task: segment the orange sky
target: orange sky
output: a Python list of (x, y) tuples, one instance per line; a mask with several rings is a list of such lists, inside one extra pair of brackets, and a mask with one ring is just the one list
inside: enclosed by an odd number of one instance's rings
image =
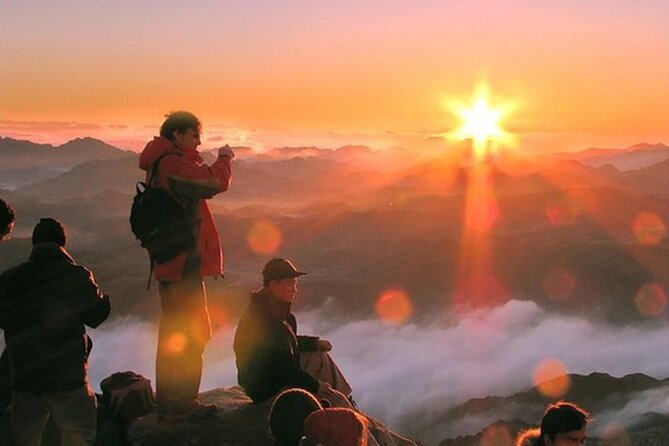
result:
[(205, 124), (205, 147), (227, 142), (265, 148), (280, 145), (316, 145), (330, 147), (348, 144), (366, 144), (379, 149), (395, 146), (418, 147), (428, 137), (452, 130), (460, 124), (444, 105), (452, 97), (467, 101), (479, 80), (487, 80), (494, 97), (519, 103), (515, 113), (502, 124), (517, 133), (520, 146), (532, 151), (573, 150), (594, 146), (625, 147), (640, 142), (669, 142), (669, 8), (660, 0), (606, 2), (602, 1), (385, 1), (332, 2), (320, 1), (200, 1), (192, 3), (157, 1), (11, 0), (0, 3), (0, 135), (57, 143), (78, 136), (94, 136), (123, 147), (138, 148), (156, 132), (166, 111), (185, 108), (198, 114)]

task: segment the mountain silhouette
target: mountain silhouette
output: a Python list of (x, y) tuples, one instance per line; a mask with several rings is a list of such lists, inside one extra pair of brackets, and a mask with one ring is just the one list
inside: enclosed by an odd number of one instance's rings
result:
[[(617, 417), (632, 434), (633, 445), (663, 444), (647, 442), (647, 438), (653, 438), (658, 430), (669, 436), (669, 416), (651, 412), (644, 412), (633, 414), (625, 409), (636, 400), (649, 392), (654, 392), (669, 399), (669, 379), (660, 380), (641, 374), (632, 374), (618, 378), (605, 373), (593, 373), (586, 376), (575, 374), (569, 374), (571, 385), (562, 399), (576, 403), (592, 413), (594, 420), (590, 429), (594, 444), (604, 444), (597, 441), (597, 437), (601, 436), (611, 418), (611, 414), (620, 411), (628, 414), (626, 418)], [(493, 426), (503, 426), (511, 432), (514, 439), (519, 430), (532, 426), (537, 426), (541, 419), (544, 409), (551, 400), (543, 395), (536, 386), (528, 390), (504, 397), (493, 396), (473, 399), (446, 411), (425, 421), (426, 424), (448, 426), (466, 425), (465, 420), (470, 419), (475, 423), (484, 425), (477, 433), (441, 440), (439, 446), (470, 446), (479, 445), (485, 429), (489, 429)], [(486, 424), (485, 419), (492, 420)]]

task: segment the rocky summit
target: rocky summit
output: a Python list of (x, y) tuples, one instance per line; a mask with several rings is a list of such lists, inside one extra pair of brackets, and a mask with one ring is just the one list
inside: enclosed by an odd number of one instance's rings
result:
[[(215, 403), (218, 407), (217, 412), (212, 416), (202, 419), (171, 423), (158, 420), (156, 413), (152, 412), (135, 420), (126, 428), (126, 443), (135, 446), (164, 446), (168, 445), (209, 446), (271, 446), (273, 442), (268, 426), (268, 416), (270, 408), (270, 403), (254, 404), (241, 388), (237, 386), (230, 388), (219, 388), (200, 394), (200, 401), (207, 403)], [(98, 444), (115, 444), (105, 442), (100, 437)]]

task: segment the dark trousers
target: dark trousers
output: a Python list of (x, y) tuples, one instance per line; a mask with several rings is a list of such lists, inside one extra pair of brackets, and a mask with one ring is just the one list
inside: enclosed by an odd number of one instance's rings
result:
[(204, 348), (211, 337), (211, 327), (207, 308), (205, 288), (202, 279), (195, 274), (174, 282), (160, 282), (159, 288), (162, 310), (160, 322), (156, 366), (156, 399), (159, 410), (186, 408), (192, 404), (197, 398), (201, 380)]

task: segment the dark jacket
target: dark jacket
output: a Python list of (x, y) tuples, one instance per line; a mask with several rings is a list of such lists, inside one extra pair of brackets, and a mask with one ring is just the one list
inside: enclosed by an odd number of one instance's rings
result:
[[(223, 254), (217, 229), (206, 200), (228, 189), (232, 176), (231, 160), (227, 157), (220, 157), (210, 166), (201, 163), (204, 161), (196, 149), (184, 152), (176, 147), (171, 141), (163, 137), (157, 137), (148, 143), (139, 157), (139, 167), (147, 172), (147, 181), (156, 161), (165, 154), (171, 154), (163, 157), (158, 166), (156, 178), (152, 180), (153, 184), (165, 189), (183, 203), (194, 199), (197, 205), (196, 226), (197, 259), (195, 266), (201, 277), (212, 276), (219, 276), (223, 274)], [(154, 264), (154, 276), (157, 281), (176, 281), (181, 279), (185, 270), (190, 269), (187, 265), (188, 252), (184, 251), (172, 260), (161, 264)]]
[(238, 373), (238, 382), (254, 402), (266, 401), (280, 390), (287, 387), (298, 387), (314, 393), (318, 391), (319, 382), (300, 368), (300, 351), (315, 351), (319, 337), (296, 336), (297, 329), (296, 320), (290, 309), (290, 305), (275, 301), (268, 290), (264, 288), (252, 294), (250, 304), (242, 317), (235, 333), (234, 348)]
[(96, 327), (108, 317), (110, 310), (110, 300), (99, 289), (90, 271), (76, 264), (67, 252), (56, 244), (37, 244), (33, 249), (29, 261), (7, 271), (0, 276), (0, 326), (4, 331), (7, 348), (11, 363), (12, 385), (14, 389), (35, 392), (63, 391), (80, 387), (87, 383), (87, 360), (92, 344), (84, 326)]

